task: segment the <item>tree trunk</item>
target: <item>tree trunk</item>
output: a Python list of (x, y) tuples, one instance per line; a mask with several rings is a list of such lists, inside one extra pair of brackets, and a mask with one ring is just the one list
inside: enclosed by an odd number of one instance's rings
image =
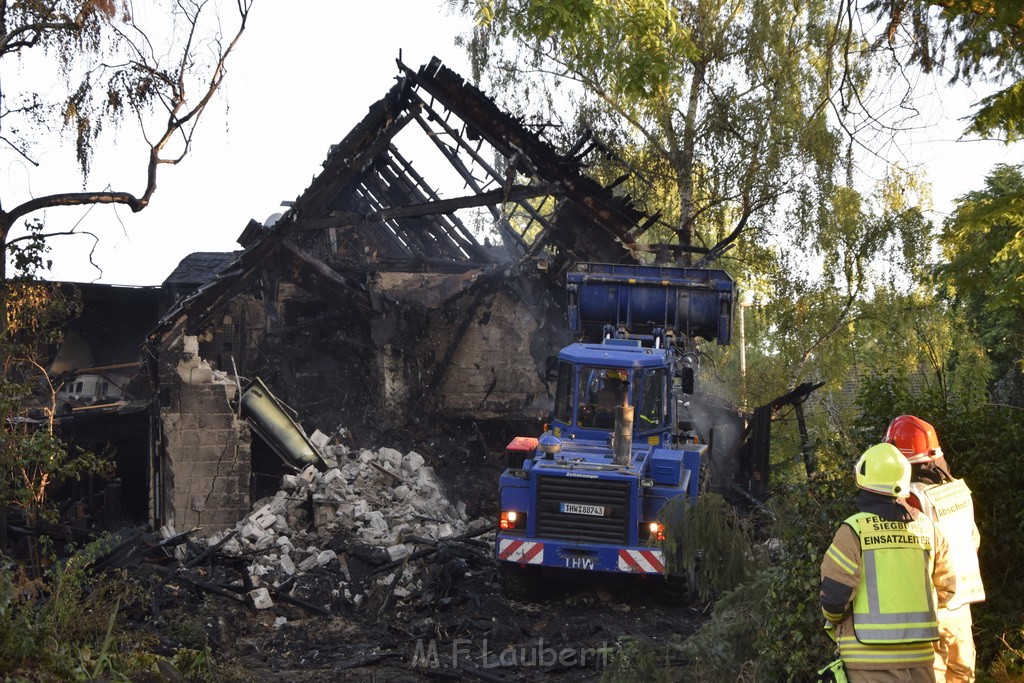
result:
[(7, 258), (7, 239), (11, 226), (11, 222), (6, 212), (0, 211), (0, 250), (2, 250), (2, 254), (0, 254), (0, 339), (6, 334), (7, 328), (7, 296), (8, 296), (6, 272)]
[(677, 182), (679, 187), (680, 207), (680, 225), (677, 233), (679, 245), (683, 248), (682, 252), (683, 264), (689, 266), (692, 262), (692, 253), (684, 249), (693, 245), (695, 228), (694, 183), (694, 163), (696, 128), (700, 95), (706, 70), (706, 63), (702, 60), (694, 63), (694, 71), (690, 87), (684, 127), (680, 162), (677, 172)]

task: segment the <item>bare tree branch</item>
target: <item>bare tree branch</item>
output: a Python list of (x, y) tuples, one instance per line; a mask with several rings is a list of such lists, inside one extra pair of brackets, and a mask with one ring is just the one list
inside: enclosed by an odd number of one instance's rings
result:
[(0, 139), (26, 161), (34, 166), (38, 167), (40, 163), (29, 157), (25, 151), (17, 146), (17, 144), (10, 140), (5, 136), (0, 135)]
[[(223, 83), (227, 70), (227, 64), (246, 28), (254, 0), (235, 0), (239, 19), (236, 30), (225, 43), (219, 33), (209, 40), (201, 39), (200, 22), (205, 10), (215, 5), (208, 0), (175, 0), (176, 16), (185, 22), (186, 29), (176, 42), (174, 67), (169, 71), (160, 67), (161, 59), (147, 33), (128, 16), (120, 26), (93, 3), (84, 3), (78, 16), (30, 22), (5, 32), (8, 10), (6, 1), (0, 5), (0, 57), (15, 46), (36, 44), (47, 31), (81, 32), (90, 20), (94, 31), (102, 28), (128, 51), (128, 59), (120, 64), (101, 64), (88, 72), (82, 85), (69, 99), (64, 113), (66, 125), (77, 125), (79, 156), (83, 171), (87, 173), (91, 142), (102, 128), (91, 119), (88, 98), (98, 99), (92, 106), (115, 118), (128, 108), (134, 110), (148, 148), (145, 166), (145, 187), (140, 193), (108, 189), (101, 191), (59, 192), (31, 198), (6, 211), (0, 209), (0, 247), (6, 246), (10, 230), (20, 219), (44, 209), (104, 204), (123, 205), (137, 213), (147, 207), (157, 188), (157, 171), (162, 164), (179, 164), (189, 154), (197, 125)], [(197, 100), (189, 98), (188, 83), (196, 78), (199, 62), (196, 55), (208, 49), (212, 58), (208, 73), (201, 81)], [(155, 103), (167, 115), (156, 132), (145, 125), (145, 114)], [(100, 91), (96, 98), (94, 76), (100, 72), (109, 72), (109, 91)], [(34, 165), (39, 165), (9, 137), (0, 136), (0, 140)], [(6, 277), (6, 261), (0, 263), (0, 282)], [(73, 231), (67, 232), (56, 231), (46, 235), (81, 234)], [(98, 43), (97, 33), (90, 38)]]

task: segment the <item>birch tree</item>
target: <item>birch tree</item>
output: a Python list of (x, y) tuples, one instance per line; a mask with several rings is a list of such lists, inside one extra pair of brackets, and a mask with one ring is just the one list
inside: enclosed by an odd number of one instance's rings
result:
[(710, 261), (753, 230), (765, 228), (783, 196), (803, 205), (803, 215), (815, 219), (812, 207), (831, 191), (836, 163), (840, 160), (842, 136), (834, 121), (856, 100), (852, 95), (863, 75), (845, 47), (850, 18), (840, 14), (841, 4), (826, 1), (796, 2), (774, 0), (752, 3), (735, 0), (650, 0), (570, 2), (566, 0), (451, 0), (456, 9), (476, 15), (477, 29), (466, 43), (479, 77), (499, 99), (527, 113), (531, 104), (550, 115), (569, 111), (561, 125), (574, 130), (592, 129), (628, 157), (626, 161), (654, 184), (654, 188), (630, 188), (635, 195), (649, 197), (669, 230), (657, 237), (667, 245), (653, 250), (678, 254), (704, 253)]

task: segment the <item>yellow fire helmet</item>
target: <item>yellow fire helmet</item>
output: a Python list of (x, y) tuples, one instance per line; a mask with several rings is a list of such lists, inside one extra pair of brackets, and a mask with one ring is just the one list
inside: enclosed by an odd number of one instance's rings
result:
[(871, 447), (864, 452), (857, 462), (855, 471), (857, 486), (862, 489), (893, 497), (906, 497), (909, 493), (911, 465), (898, 449), (891, 444), (883, 443)]
[(623, 382), (628, 381), (628, 373), (626, 370), (618, 369), (608, 369), (605, 373), (606, 378), (614, 380), (623, 381)]

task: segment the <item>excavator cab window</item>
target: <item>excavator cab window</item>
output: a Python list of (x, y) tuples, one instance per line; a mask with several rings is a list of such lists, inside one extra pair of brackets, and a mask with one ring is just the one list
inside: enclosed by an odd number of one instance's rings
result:
[(592, 367), (580, 367), (578, 394), (577, 426), (581, 427), (611, 430), (614, 426), (615, 406), (621, 404), (629, 391), (629, 370)]
[(574, 367), (570, 362), (560, 361), (557, 367), (557, 379), (554, 412), (554, 419), (565, 424), (571, 424), (573, 412), (573, 399), (575, 392)]
[(666, 392), (668, 372), (664, 369), (655, 369), (644, 372), (640, 377), (639, 396), (638, 403), (636, 407), (636, 427), (641, 432), (648, 431), (665, 427), (668, 423)]

